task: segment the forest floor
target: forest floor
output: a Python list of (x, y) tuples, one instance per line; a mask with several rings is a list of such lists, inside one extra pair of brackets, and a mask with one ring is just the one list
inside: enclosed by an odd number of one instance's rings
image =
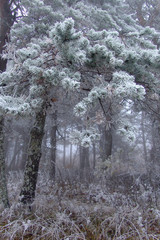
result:
[(141, 187), (137, 190), (128, 189), (124, 194), (120, 189), (114, 190), (108, 189), (104, 182), (98, 183), (79, 183), (76, 181), (60, 181), (56, 183), (47, 182), (43, 179), (39, 180), (35, 200), (30, 209), (28, 206), (24, 206), (18, 203), (18, 197), (22, 181), (16, 176), (10, 175), (8, 183), (9, 196), (11, 205), (10, 209), (1, 210), (0, 217), (0, 239), (7, 240), (52, 240), (126, 240), (160, 240), (160, 202), (157, 196), (157, 192), (153, 192), (151, 188), (145, 189)]

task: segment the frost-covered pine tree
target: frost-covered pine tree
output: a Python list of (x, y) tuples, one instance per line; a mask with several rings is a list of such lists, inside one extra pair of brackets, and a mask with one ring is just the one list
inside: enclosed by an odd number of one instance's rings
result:
[[(159, 174), (160, 164), (159, 160), (160, 148), (160, 133), (159, 129), (160, 119), (159, 121), (160, 107), (159, 109), (160, 103), (159, 94), (157, 94), (157, 89), (155, 91), (151, 91), (153, 92), (147, 96), (146, 100), (143, 105), (145, 111), (149, 113), (151, 117), (152, 121), (152, 148), (150, 152), (150, 163), (149, 163), (151, 167), (147, 169), (150, 171), (150, 175), (152, 172), (152, 176), (156, 176), (155, 173)], [(153, 1), (147, 0), (136, 0), (132, 1), (130, 0), (126, 0), (130, 7), (128, 10), (138, 22), (140, 25), (145, 26), (153, 27), (157, 30), (160, 30), (159, 24), (160, 18), (160, 1), (158, 0)], [(153, 40), (154, 44), (156, 44), (158, 49), (160, 45), (160, 41), (159, 37), (155, 36)], [(157, 78), (159, 74), (159, 73), (156, 72)], [(157, 85), (153, 87), (157, 88)]]
[[(0, 3), (0, 72), (5, 71), (6, 67), (6, 63), (7, 63), (6, 59), (3, 59), (2, 57), (2, 53), (4, 49), (4, 47), (8, 39), (8, 35), (11, 27), (14, 21), (14, 17), (16, 16), (16, 12), (17, 10), (15, 8), (11, 9), (12, 7), (13, 1), (6, 0), (2, 0)], [(9, 203), (8, 199), (7, 188), (5, 173), (5, 169), (4, 142), (4, 134), (3, 127), (4, 119), (4, 115), (0, 113), (0, 203), (2, 202), (4, 206), (5, 207), (9, 207)], [(1, 89), (1, 92), (3, 92), (3, 89)]]
[[(11, 9), (11, 4), (9, 0), (1, 0), (0, 5), (0, 55), (4, 49), (4, 45), (8, 39), (7, 33), (8, 34), (12, 25), (14, 21), (14, 20)], [(4, 71), (6, 68), (6, 60), (2, 59), (1, 55), (0, 56), (0, 71)]]
[[(124, 14), (124, 10), (127, 6), (123, 2), (118, 0), (112, 1), (108, 0), (100, 1), (89, 0), (83, 1), (43, 0), (22, 0), (21, 2), (26, 10), (24, 15), (13, 27), (11, 33), (11, 41), (8, 47), (8, 53), (5, 57), (13, 60), (14, 64), (13, 68), (6, 72), (0, 75), (1, 84), (7, 84), (8, 94), (12, 95), (13, 88), (16, 99), (12, 107), (6, 107), (6, 102), (14, 98), (7, 96), (2, 96), (3, 101), (0, 103), (0, 107), (5, 114), (10, 114), (24, 116), (30, 114), (35, 116), (35, 123), (31, 133), (31, 137), (23, 185), (21, 193), (21, 201), (25, 203), (34, 201), (38, 169), (41, 153), (41, 148), (47, 107), (51, 102), (53, 90), (62, 88), (68, 91), (74, 90), (79, 91), (87, 91), (88, 95), (80, 102), (76, 105), (74, 111), (76, 115), (82, 118), (97, 104), (103, 105), (103, 114), (106, 116), (108, 109), (104, 103), (112, 103), (112, 114), (118, 110), (117, 106), (125, 104), (129, 100), (137, 102), (145, 99), (146, 89), (150, 91), (155, 91), (155, 86), (158, 82), (153, 70), (158, 71), (160, 55), (157, 48), (152, 41), (153, 37), (160, 35), (152, 28), (139, 26), (131, 16)], [(75, 141), (79, 141), (80, 136), (82, 145), (87, 147), (93, 140), (97, 138), (97, 134), (93, 127), (82, 134), (77, 132)]]

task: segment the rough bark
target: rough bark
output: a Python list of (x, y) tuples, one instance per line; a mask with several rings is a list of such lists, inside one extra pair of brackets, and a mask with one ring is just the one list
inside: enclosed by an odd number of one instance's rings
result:
[[(9, 0), (0, 0), (0, 54), (2, 54), (4, 47), (5, 44), (7, 40), (10, 29), (14, 21), (14, 18), (13, 18), (9, 3)], [(1, 55), (0, 57), (0, 71), (5, 71), (6, 67), (6, 65), (7, 61), (1, 58)]]
[(7, 187), (6, 179), (5, 166), (4, 149), (4, 135), (3, 128), (4, 124), (4, 120), (1, 116), (0, 123), (0, 202), (2, 202), (4, 206), (4, 208), (10, 207), (9, 206), (8, 194)]
[(31, 131), (30, 136), (30, 140), (28, 152), (28, 158), (26, 162), (26, 166), (25, 168), (23, 185), (21, 190), (20, 197), (20, 201), (25, 204), (30, 204), (34, 201), (38, 172), (41, 155), (41, 146), (43, 138), (44, 132), (44, 127), (45, 123), (46, 113), (42, 110), (42, 111), (37, 113), (36, 116), (36, 120), (34, 126)]

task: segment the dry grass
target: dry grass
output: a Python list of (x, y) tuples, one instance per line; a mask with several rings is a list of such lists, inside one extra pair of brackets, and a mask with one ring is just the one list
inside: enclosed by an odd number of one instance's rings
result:
[[(68, 182), (60, 182), (55, 184), (47, 183), (44, 181), (40, 181), (37, 190), (36, 199), (32, 206), (32, 210), (29, 210), (27, 206), (25, 207), (18, 203), (17, 198), (21, 184), (18, 178), (17, 182), (12, 178), (9, 182), (10, 199), (12, 204), (11, 208), (1, 212), (0, 217), (0, 239), (7, 240), (21, 240), (25, 239), (40, 240), (51, 240), (49, 239), (58, 240), (121, 240), (156, 240), (160, 239), (160, 211), (157, 207), (147, 205), (144, 200), (144, 206), (134, 199), (118, 192), (110, 192), (100, 185), (94, 184), (90, 184), (90, 186), (85, 186), (84, 184), (78, 183), (69, 184)], [(139, 199), (143, 197), (140, 194)]]

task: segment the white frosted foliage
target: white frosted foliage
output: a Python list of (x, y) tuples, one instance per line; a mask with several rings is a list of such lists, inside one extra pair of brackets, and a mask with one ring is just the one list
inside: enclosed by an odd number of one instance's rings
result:
[(82, 131), (74, 130), (70, 135), (70, 140), (73, 144), (77, 144), (82, 146), (84, 147), (88, 147), (92, 145), (93, 143), (94, 142), (99, 140), (100, 139), (100, 135), (96, 129), (94, 128), (89, 128), (87, 129), (86, 129)]
[(73, 90), (74, 89), (78, 89), (80, 87), (80, 83), (71, 79), (72, 78), (65, 78), (62, 80), (62, 84), (63, 88)]
[(9, 96), (5, 96), (1, 95), (0, 98), (0, 111), (2, 114), (9, 115), (21, 115), (23, 116), (32, 114), (32, 110), (30, 104), (26, 102), (24, 98), (17, 98)]
[(117, 131), (124, 139), (125, 141), (134, 142), (135, 140), (136, 133), (135, 129), (127, 119), (123, 118), (123, 119), (120, 123), (118, 128)]
[(116, 71), (113, 75), (113, 79), (111, 84), (113, 89), (114, 89), (114, 95), (121, 98), (128, 98), (139, 99), (143, 99), (145, 95), (145, 90), (143, 86), (136, 84), (134, 80), (135, 80), (133, 76), (128, 74), (128, 73), (121, 71), (117, 72)]
[[(149, 86), (151, 90), (154, 82), (155, 87), (159, 81), (154, 73), (154, 68), (158, 73), (160, 62), (160, 54), (152, 38), (160, 35), (155, 29), (148, 27), (143, 28), (137, 24), (130, 14), (126, 14), (124, 10), (126, 6), (123, 1), (104, 1), (103, 7), (98, 1), (66, 1), (62, 0), (50, 1), (35, 0), (31, 1), (27, 0), (22, 0), (23, 7), (26, 9), (25, 16), (21, 18), (14, 25), (11, 30), (11, 40), (5, 53), (5, 57), (10, 59), (10, 55), (15, 65), (11, 70), (0, 74), (1, 87), (5, 86), (5, 91), (13, 99), (12, 95), (14, 91), (15, 98), (25, 94), (25, 101), (22, 97), (22, 102), (26, 102), (27, 105), (23, 107), (22, 112), (26, 112), (29, 107), (33, 110), (28, 110), (33, 112), (41, 108), (43, 102), (49, 103), (53, 90), (63, 88), (63, 91), (75, 91), (80, 97), (80, 101), (75, 101), (76, 107), (73, 106), (75, 115), (82, 117), (96, 107), (103, 107), (104, 116), (108, 109), (109, 103), (114, 112), (118, 113), (119, 104), (130, 99), (134, 102), (144, 100), (147, 95), (144, 86)], [(83, 141), (86, 142), (90, 140), (85, 136)], [(158, 95), (156, 87), (152, 90)], [(22, 107), (19, 100), (16, 107), (19, 109), (18, 104)]]
[(75, 106), (74, 111), (75, 115), (78, 116), (83, 116), (87, 111), (87, 103), (86, 105), (84, 101), (83, 101), (79, 103)]

